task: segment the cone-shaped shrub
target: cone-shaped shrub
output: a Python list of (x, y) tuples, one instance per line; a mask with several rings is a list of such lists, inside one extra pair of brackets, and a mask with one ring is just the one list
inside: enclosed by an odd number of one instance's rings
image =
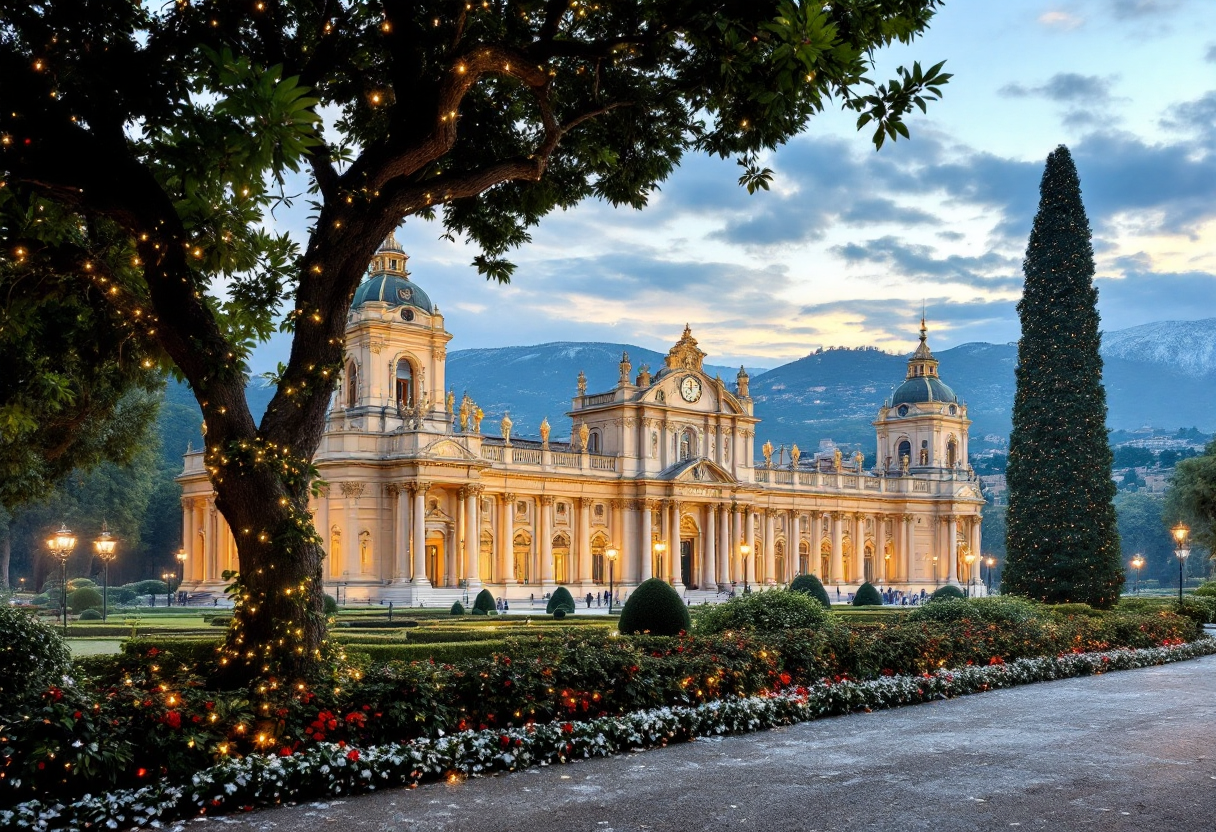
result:
[(665, 582), (655, 577), (643, 582), (629, 597), (624, 606), (619, 622), (619, 629), (622, 634), (628, 634), (648, 632), (655, 635), (676, 635), (691, 628), (691, 620), (687, 607), (673, 588)]
[(881, 596), (877, 589), (869, 582), (865, 582), (860, 586), (853, 599), (852, 605), (857, 606), (877, 606), (883, 604)]
[(462, 616), (465, 612), (463, 605), (458, 601), (455, 601), (450, 609), (450, 614), (454, 616)]
[(820, 580), (815, 575), (805, 574), (796, 577), (789, 587), (791, 591), (807, 594), (819, 601), (826, 608), (830, 608), (831, 602), (828, 593)]
[(575, 603), (571, 593), (564, 587), (560, 586), (551, 594), (546, 607), (546, 614), (552, 614), (559, 608), (564, 610), (568, 613), (575, 613)]
[(338, 609), (338, 605), (335, 598), (327, 594), (323, 598), (324, 613), (327, 615), (333, 615), (337, 613)]
[(934, 591), (930, 596), (929, 601), (936, 601), (950, 599), (957, 599), (961, 600), (966, 598), (965, 593), (959, 588), (955, 586), (947, 584)]
[(482, 589), (475, 598), (473, 606), (473, 610), (488, 613), (495, 610), (495, 601), (491, 592), (487, 589)]

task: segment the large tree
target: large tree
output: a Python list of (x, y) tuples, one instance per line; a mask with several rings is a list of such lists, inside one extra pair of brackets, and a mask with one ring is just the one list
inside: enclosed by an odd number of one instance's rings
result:
[(1003, 591), (1049, 602), (1081, 602), (1104, 608), (1116, 603), (1124, 579), (1113, 496), (1112, 457), (1106, 426), (1107, 407), (1104, 387), (1091, 234), (1075, 165), (1067, 148), (1061, 145), (1048, 156), (1040, 188), (1041, 197), (1024, 260), (1024, 293), (1018, 307), (1021, 324), (1012, 429), (1007, 468), (1009, 498)]
[[(33, 207), (48, 204), (128, 240), (137, 274), (128, 276), (83, 237), (53, 250), (155, 344), (191, 385), (207, 421), (206, 460), (220, 509), (237, 538), (242, 600), (228, 641), (227, 666), (249, 673), (307, 671), (320, 652), (325, 628), (319, 587), (323, 552), (307, 513), (312, 458), (343, 357), (344, 328), (351, 297), (377, 245), (407, 217), (440, 218), (445, 230), (481, 247), (475, 266), (490, 279), (507, 280), (513, 267), (503, 258), (546, 213), (592, 196), (638, 209), (689, 150), (739, 158), (748, 190), (768, 187), (757, 155), (788, 140), (833, 99), (874, 130), (874, 144), (908, 134), (902, 116), (937, 96), (948, 75), (916, 65), (881, 85), (866, 77), (877, 49), (911, 41), (926, 29), (941, 0), (846, 0), (829, 4), (786, 0), (383, 0), (197, 0), (175, 3), (0, 0), (0, 166), (9, 196)], [(255, 340), (271, 333), (280, 302), (289, 296), (284, 325), (294, 332), (291, 353), (264, 419), (256, 425), (244, 400), (245, 356)], [(307, 172), (314, 211), (306, 245), (264, 230), (270, 209), (285, 198), (284, 184), (299, 167)]]
[(1197, 457), (1180, 461), (1177, 465), (1167, 493), (1163, 518), (1171, 523), (1182, 521), (1191, 527), (1191, 541), (1212, 552), (1216, 552), (1216, 440), (1207, 445), (1203, 454)]

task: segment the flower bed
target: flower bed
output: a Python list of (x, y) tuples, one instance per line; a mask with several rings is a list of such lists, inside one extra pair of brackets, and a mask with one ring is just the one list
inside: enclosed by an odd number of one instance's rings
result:
[(413, 785), (433, 778), (471, 776), (608, 755), (636, 748), (650, 748), (703, 736), (743, 733), (862, 710), (882, 709), (1031, 683), (1151, 666), (1216, 654), (1216, 639), (1204, 638), (1194, 642), (1156, 648), (1068, 654), (965, 667), (914, 676), (891, 676), (865, 681), (825, 681), (806, 687), (793, 687), (762, 696), (734, 697), (691, 706), (666, 707), (621, 715), (496, 730), (467, 730), (446, 736), (361, 748), (341, 743), (320, 743), (295, 754), (287, 749), (279, 756), (257, 754), (223, 762), (195, 774), (187, 783), (155, 785), (96, 796), (87, 795), (69, 804), (33, 800), (0, 812), (0, 826), (6, 829), (75, 830), (102, 827), (148, 827), (179, 818)]

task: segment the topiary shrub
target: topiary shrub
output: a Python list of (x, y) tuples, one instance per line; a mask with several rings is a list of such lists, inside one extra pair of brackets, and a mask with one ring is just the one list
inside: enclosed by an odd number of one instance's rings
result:
[(739, 596), (724, 603), (704, 608), (697, 613), (697, 634), (712, 634), (735, 630), (752, 630), (766, 632), (794, 629), (821, 629), (832, 626), (831, 614), (816, 600), (806, 593), (787, 590), (772, 590)]
[(82, 577), (70, 579), (68, 582), (69, 591), (81, 588), (82, 587), (94, 587), (98, 584), (90, 579)]
[(111, 605), (118, 604), (129, 604), (137, 598), (136, 593), (131, 589), (127, 587), (111, 587), (106, 594)]
[(825, 609), (830, 609), (831, 605), (830, 597), (821, 581), (814, 575), (806, 574), (797, 576), (788, 588), (792, 591), (807, 594), (821, 603)]
[(462, 604), (458, 601), (453, 603), (450, 609), (450, 615), (455, 616), (461, 616), (465, 614), (465, 610)]
[(470, 610), (470, 614), (476, 616), (487, 616), (488, 612), (485, 610), (474, 607)]
[(945, 599), (956, 599), (961, 600), (966, 598), (966, 594), (959, 587), (947, 584), (934, 591), (930, 596), (929, 601), (939, 601)]
[(68, 597), (68, 607), (72, 612), (79, 613), (91, 608), (101, 608), (103, 600), (101, 592), (93, 586), (85, 586), (71, 592)]
[(82, 611), (79, 616), (79, 621), (99, 621), (103, 619), (102, 612), (94, 608), (89, 608)]
[(145, 595), (162, 594), (166, 594), (169, 589), (165, 581), (153, 579), (148, 579), (125, 585), (125, 587), (131, 589), (139, 596)]
[(867, 581), (860, 586), (852, 601), (852, 606), (881, 606), (883, 603), (881, 595), (878, 591), (871, 583)]
[(31, 604), (38, 606), (48, 606), (50, 602), (48, 595), (44, 594), (37, 594), (31, 600)]
[(628, 598), (621, 613), (618, 625), (621, 634), (650, 633), (656, 635), (676, 635), (691, 628), (691, 621), (688, 610), (682, 599), (670, 585), (658, 578), (651, 578), (640, 584)]
[(50, 685), (60, 685), (70, 668), (70, 652), (56, 629), (21, 608), (0, 604), (0, 668), (0, 714), (14, 716), (22, 712), (28, 713), (26, 706), (33, 703)]
[(560, 606), (556, 608), (552, 614), (554, 620), (563, 620), (567, 614), (565, 608)]
[(1216, 580), (1210, 580), (1205, 582), (1195, 589), (1193, 593), (1195, 596), (1206, 597), (1216, 597)]
[(546, 607), (546, 614), (554, 614), (558, 609), (562, 609), (568, 613), (575, 613), (575, 602), (570, 592), (564, 586), (560, 586), (551, 594)]
[(996, 624), (1019, 624), (1041, 617), (1042, 607), (1031, 600), (1014, 596), (1002, 596), (1000, 597), (974, 598), (967, 602), (974, 616), (987, 623)]
[(1176, 602), (1172, 605), (1172, 611), (1193, 620), (1199, 625), (1213, 622), (1216, 618), (1216, 598), (1201, 596), (1185, 596), (1180, 603)]
[(323, 595), (323, 607), (325, 615), (333, 615), (337, 613), (338, 609), (338, 605), (335, 598), (327, 594)]
[(482, 589), (477, 595), (473, 604), (473, 611), (475, 614), (479, 612), (486, 614), (495, 610), (495, 600), (491, 592), (487, 589)]
[(1085, 603), (1064, 603), (1052, 605), (1049, 608), (1052, 613), (1059, 616), (1080, 616), (1094, 618), (1103, 618), (1103, 612)]

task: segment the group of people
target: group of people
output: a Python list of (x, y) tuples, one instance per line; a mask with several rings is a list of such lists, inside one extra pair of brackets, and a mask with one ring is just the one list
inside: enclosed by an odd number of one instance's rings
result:
[[(884, 590), (879, 589), (883, 605), (912, 606), (923, 604), (928, 596), (923, 587), (919, 592), (909, 592), (891, 588)], [(855, 593), (851, 592), (843, 597), (841, 588), (836, 586), (836, 598), (837, 602), (851, 603), (855, 597)]]

